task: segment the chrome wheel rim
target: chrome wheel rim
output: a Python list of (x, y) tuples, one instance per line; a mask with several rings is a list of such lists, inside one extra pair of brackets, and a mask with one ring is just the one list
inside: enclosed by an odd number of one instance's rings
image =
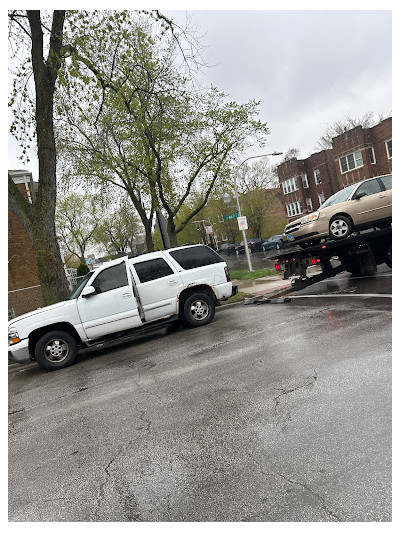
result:
[(192, 303), (192, 304), (190, 308), (190, 312), (193, 319), (198, 321), (203, 320), (208, 316), (209, 312), (209, 307), (207, 303), (201, 300), (197, 300)]
[(44, 351), (45, 356), (48, 361), (53, 362), (62, 362), (68, 357), (69, 353), (69, 345), (62, 339), (53, 339), (46, 344)]
[(332, 222), (330, 227), (331, 231), (332, 234), (337, 237), (343, 237), (349, 230), (349, 226), (346, 221), (340, 219)]

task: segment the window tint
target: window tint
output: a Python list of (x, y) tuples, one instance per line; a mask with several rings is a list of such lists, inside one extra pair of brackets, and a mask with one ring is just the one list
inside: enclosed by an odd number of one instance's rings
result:
[(206, 246), (201, 246), (197, 247), (191, 247), (183, 249), (176, 250), (169, 252), (172, 257), (186, 270), (204, 266), (211, 264), (214, 264), (219, 262), (223, 262), (223, 259), (214, 251), (210, 248)]
[(379, 184), (377, 180), (374, 179), (361, 184), (356, 191), (356, 194), (363, 193), (367, 193), (365, 194), (369, 195), (375, 194), (381, 192), (381, 189)]
[(388, 190), (392, 189), (392, 175), (386, 175), (388, 176), (384, 176), (380, 177), (380, 179), (383, 183), (386, 190)]
[(145, 283), (146, 282), (164, 277), (173, 274), (173, 271), (163, 258), (157, 258), (150, 260), (134, 264), (134, 267), (141, 283)]
[(95, 287), (97, 293), (102, 293), (128, 285), (128, 281), (125, 262), (114, 266), (113, 266), (102, 271), (95, 279), (92, 284), (92, 286)]

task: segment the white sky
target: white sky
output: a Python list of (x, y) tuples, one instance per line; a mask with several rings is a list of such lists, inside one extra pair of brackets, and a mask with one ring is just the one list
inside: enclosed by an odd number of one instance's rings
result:
[[(255, 9), (259, 6), (267, 6), (272, 3), (246, 2), (247, 10), (224, 10), (225, 2), (214, 2), (211, 10), (207, 1), (200, 4), (204, 9), (186, 12), (177, 2), (160, 2), (155, 6), (178, 23), (183, 23), (187, 13), (203, 38), (203, 56), (207, 63), (213, 66), (205, 71), (204, 84), (213, 84), (240, 104), (254, 98), (261, 102), (261, 120), (267, 122), (270, 132), (266, 148), (253, 147), (245, 156), (249, 156), (276, 151), (286, 152), (289, 148), (299, 148), (301, 158), (314, 152), (316, 144), (328, 125), (348, 115), (357, 118), (370, 111), (386, 115), (392, 112), (392, 2), (380, 2), (381, 10), (370, 10), (370, 2), (335, 2), (335, 10), (319, 10), (320, 3), (302, 2), (303, 11), (288, 8), (289, 4), (285, 3), (285, 10)], [(15, 141), (10, 136), (8, 169), (27, 168), (37, 180), (36, 164), (23, 165), (18, 159), (19, 150)], [(144, 7), (143, 3), (132, 2), (128, 8)], [(196, 9), (198, 2), (193, 1), (189, 4)], [(280, 162), (283, 157), (275, 157), (274, 163)], [(113, 8), (127, 8), (117, 3)], [(358, 4), (366, 9), (357, 9)], [(171, 10), (169, 6), (179, 8)]]
[[(275, 150), (285, 152), (290, 148), (299, 148), (301, 157), (306, 157), (315, 150), (316, 143), (328, 125), (346, 116), (359, 117), (368, 112), (389, 114), (392, 109), (392, 94), (391, 11), (297, 11), (293, 10), (209, 11), (188, 11), (192, 21), (205, 36), (203, 40), (208, 47), (203, 51), (207, 63), (216, 65), (207, 71), (207, 79), (239, 103), (254, 99), (261, 101), (261, 119), (267, 122), (270, 129), (267, 148), (268, 153)], [(167, 11), (168, 15), (179, 21), (184, 19), (185, 12)], [(255, 146), (251, 155), (266, 152)]]

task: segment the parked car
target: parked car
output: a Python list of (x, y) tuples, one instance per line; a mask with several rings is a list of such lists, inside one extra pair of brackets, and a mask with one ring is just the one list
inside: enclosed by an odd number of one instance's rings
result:
[(262, 247), (264, 251), (267, 251), (273, 249), (279, 250), (279, 249), (283, 248), (284, 244), (282, 239), (283, 235), (274, 235), (270, 237), (263, 243)]
[(237, 292), (237, 287), (232, 286), (227, 265), (217, 253), (206, 245), (179, 247), (146, 254), (133, 258), (124, 257), (105, 263), (97, 269), (90, 272), (79, 282), (66, 301), (38, 309), (10, 320), (8, 330), (8, 355), (10, 361), (20, 363), (34, 360), (46, 370), (56, 370), (72, 364), (76, 357), (78, 349), (130, 336), (162, 325), (171, 320), (181, 320), (192, 327), (207, 325), (213, 319), (216, 306)]
[(231, 243), (222, 243), (218, 251), (220, 253), (225, 253), (229, 255), (234, 254), (235, 252), (235, 250), (238, 245), (237, 243)]
[[(249, 251), (251, 253), (262, 251), (262, 247), (263, 239), (259, 238), (251, 238), (247, 240)], [(235, 250), (237, 255), (244, 253), (245, 253), (244, 245), (244, 241), (243, 241), (238, 245), (237, 245)]]
[(284, 242), (291, 244), (299, 244), (303, 247), (318, 243), (322, 238), (337, 240), (347, 238), (354, 231), (374, 227), (384, 227), (390, 225), (392, 220), (392, 175), (385, 175), (368, 179), (351, 185), (339, 191), (326, 200), (317, 211), (300, 218), (290, 223), (285, 227), (284, 236)]

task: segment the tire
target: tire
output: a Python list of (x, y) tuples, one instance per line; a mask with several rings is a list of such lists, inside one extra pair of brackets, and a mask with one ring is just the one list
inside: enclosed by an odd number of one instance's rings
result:
[(43, 368), (47, 370), (57, 370), (70, 365), (74, 362), (77, 352), (77, 344), (73, 336), (66, 332), (62, 331), (54, 331), (45, 334), (40, 338), (35, 347), (35, 358), (37, 363)]
[(214, 317), (215, 311), (215, 304), (211, 298), (207, 294), (201, 293), (196, 293), (189, 296), (185, 301), (183, 307), (183, 317), (185, 322), (189, 325), (195, 327), (199, 327), (210, 323)]
[(387, 266), (392, 269), (392, 246), (390, 245), (387, 251), (386, 255), (386, 259), (385, 261)]
[(346, 238), (352, 233), (353, 224), (350, 218), (344, 215), (337, 215), (331, 218), (329, 225), (329, 234), (331, 239), (338, 240)]

